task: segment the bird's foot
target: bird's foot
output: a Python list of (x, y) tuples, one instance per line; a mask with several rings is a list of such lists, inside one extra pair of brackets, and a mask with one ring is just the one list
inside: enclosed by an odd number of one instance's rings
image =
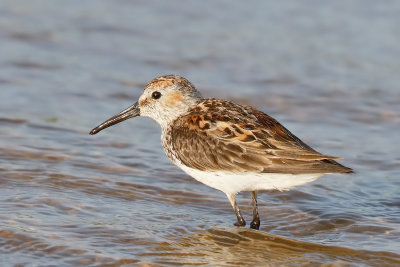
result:
[(260, 226), (260, 220), (253, 220), (250, 224), (250, 228), (252, 229), (259, 230)]
[(239, 220), (235, 223), (233, 224), (236, 226), (237, 226), (241, 227), (246, 225), (246, 222), (242, 219), (243, 220)]

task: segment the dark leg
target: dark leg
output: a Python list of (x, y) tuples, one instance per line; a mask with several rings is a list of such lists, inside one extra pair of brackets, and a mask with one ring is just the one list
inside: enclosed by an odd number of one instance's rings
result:
[(237, 217), (237, 223), (233, 224), (236, 226), (245, 226), (246, 224), (245, 220), (244, 220), (236, 203), (235, 196), (236, 195), (229, 194), (229, 195), (227, 194), (229, 200), (234, 210)]
[(252, 191), (252, 196), (253, 214), (253, 219), (250, 225), (250, 228), (254, 229), (259, 230), (260, 224), (260, 220), (258, 212), (257, 203), (257, 193), (256, 191)]

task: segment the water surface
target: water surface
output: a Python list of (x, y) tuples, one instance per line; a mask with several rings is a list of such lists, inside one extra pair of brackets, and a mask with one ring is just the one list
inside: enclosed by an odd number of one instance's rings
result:
[[(0, 3), (0, 98), (0, 262), (2, 266), (90, 265), (143, 265), (150, 264), (248, 265), (279, 264), (292, 266), (314, 264), (393, 266), (400, 264), (400, 145), (399, 141), (400, 119), (400, 36), (399, 3), (395, 1), (380, 3), (373, 1), (337, 1), (329, 4), (318, 1), (296, 2), (257, 1), (233, 4), (229, 1), (93, 1), (28, 1), (12, 0)], [(323, 153), (343, 157), (342, 163), (355, 169), (355, 175), (330, 175), (291, 191), (260, 193), (259, 201), (262, 224), (260, 231), (233, 227), (235, 216), (224, 194), (198, 183), (169, 162), (160, 145), (160, 130), (156, 123), (146, 118), (137, 118), (108, 129), (95, 136), (87, 135), (94, 126), (136, 101), (146, 83), (157, 75), (175, 73), (187, 77), (208, 97), (219, 97), (254, 106), (275, 117), (304, 141)], [(237, 197), (246, 220), (251, 221), (251, 197), (246, 192)]]

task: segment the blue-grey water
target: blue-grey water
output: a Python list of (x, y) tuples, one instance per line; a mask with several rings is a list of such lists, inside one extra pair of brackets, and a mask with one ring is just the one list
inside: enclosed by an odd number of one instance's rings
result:
[[(35, 0), (1, 0), (0, 8), (0, 266), (67, 266), (88, 265), (131, 266), (188, 265), (275, 265), (394, 266), (400, 264), (400, 1), (350, 1), (221, 1)], [(260, 194), (259, 206), (262, 223), (260, 231), (234, 227), (235, 216), (224, 194), (198, 183), (169, 162), (161, 147), (159, 125), (147, 118), (136, 118), (92, 136), (87, 135), (94, 126), (136, 101), (146, 83), (156, 76), (172, 73), (186, 76), (207, 97), (219, 97), (254, 106), (273, 116), (304, 141), (322, 153), (343, 157), (342, 163), (356, 170), (354, 175), (328, 175), (314, 182), (287, 192), (268, 192)], [(251, 217), (250, 195), (240, 194), (238, 201), (248, 222)]]

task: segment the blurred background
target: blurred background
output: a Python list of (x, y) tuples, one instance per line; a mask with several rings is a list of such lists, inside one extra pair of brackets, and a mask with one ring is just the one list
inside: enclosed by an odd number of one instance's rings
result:
[[(392, 0), (318, 1), (219, 1), (39, 0), (0, 0), (0, 262), (2, 266), (65, 265), (127, 265), (202, 264), (207, 265), (320, 264), (393, 266), (400, 263), (400, 139), (400, 2)], [(355, 169), (355, 175), (329, 175), (288, 192), (271, 192), (260, 194), (261, 231), (233, 227), (235, 216), (224, 194), (198, 183), (169, 162), (161, 147), (159, 125), (147, 118), (137, 118), (108, 129), (95, 136), (89, 136), (88, 132), (104, 120), (135, 102), (146, 84), (153, 78), (165, 74), (178, 74), (187, 78), (207, 97), (223, 98), (254, 106), (274, 117), (304, 141), (322, 153), (343, 157), (342, 163)], [(244, 192), (238, 199), (246, 220), (251, 218), (250, 196)]]

